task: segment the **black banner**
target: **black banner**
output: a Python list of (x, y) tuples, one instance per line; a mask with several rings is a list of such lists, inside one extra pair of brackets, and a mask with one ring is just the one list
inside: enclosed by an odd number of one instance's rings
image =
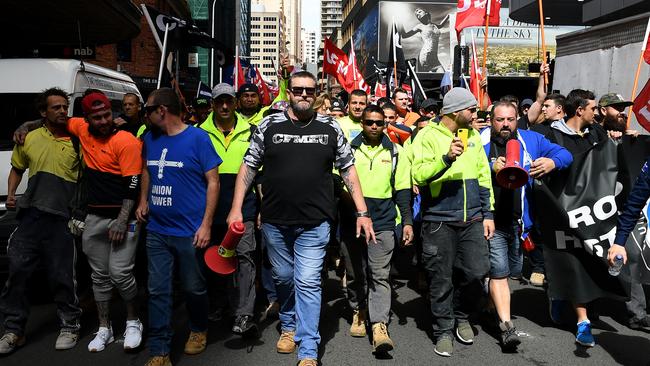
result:
[[(602, 297), (603, 292), (610, 295), (627, 297), (629, 293), (630, 274), (643, 283), (650, 283), (650, 250), (645, 241), (648, 222), (642, 217), (626, 244), (628, 263), (618, 277), (608, 275), (607, 252), (614, 239), (618, 215), (649, 152), (650, 136), (626, 137), (617, 145), (611, 141), (596, 145), (586, 153), (574, 156), (574, 161), (568, 170), (556, 173), (547, 181), (536, 180), (534, 186), (535, 221), (540, 227), (545, 248), (549, 248), (553, 263), (547, 263), (547, 268), (569, 271), (578, 279), (584, 293)], [(561, 273), (549, 274), (557, 278)], [(589, 289), (593, 284), (599, 288)], [(572, 253), (571, 257), (561, 253)], [(578, 263), (583, 268), (575, 268)]]

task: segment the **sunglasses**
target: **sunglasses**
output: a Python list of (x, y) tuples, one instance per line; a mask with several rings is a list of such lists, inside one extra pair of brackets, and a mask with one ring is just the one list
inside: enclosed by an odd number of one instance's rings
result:
[(301, 95), (304, 93), (303, 92), (309, 97), (315, 96), (316, 92), (316, 88), (314, 87), (293, 87), (292, 86), (291, 91), (294, 95)]
[(156, 111), (161, 105), (154, 105), (150, 106), (146, 106), (144, 107), (145, 111), (146, 114), (148, 115)]
[(384, 127), (385, 125), (385, 121), (383, 120), (374, 120), (366, 119), (363, 121), (364, 125), (369, 126), (369, 127), (375, 124), (379, 127)]

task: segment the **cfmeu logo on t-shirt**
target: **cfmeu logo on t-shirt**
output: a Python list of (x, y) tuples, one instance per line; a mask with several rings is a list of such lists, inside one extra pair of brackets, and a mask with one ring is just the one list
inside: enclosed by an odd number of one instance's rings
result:
[(274, 144), (292, 143), (293, 144), (318, 144), (327, 145), (329, 137), (327, 134), (307, 135), (301, 135), (279, 134), (274, 134), (272, 140)]

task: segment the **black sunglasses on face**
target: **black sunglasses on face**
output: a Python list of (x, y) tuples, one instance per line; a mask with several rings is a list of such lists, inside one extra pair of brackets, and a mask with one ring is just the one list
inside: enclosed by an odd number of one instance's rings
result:
[(314, 96), (316, 93), (316, 88), (314, 87), (293, 87), (292, 86), (291, 91), (294, 95), (302, 95), (304, 91), (307, 96)]
[(148, 115), (156, 111), (161, 105), (154, 105), (150, 106), (145, 106), (145, 113)]
[(374, 124), (375, 124), (379, 127), (384, 127), (385, 125), (385, 121), (383, 120), (375, 120), (365, 119), (363, 122), (365, 125), (370, 127), (371, 126)]

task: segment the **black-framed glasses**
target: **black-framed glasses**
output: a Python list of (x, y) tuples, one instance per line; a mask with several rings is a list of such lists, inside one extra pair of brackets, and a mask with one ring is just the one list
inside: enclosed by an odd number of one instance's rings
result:
[(314, 87), (293, 87), (292, 86), (291, 91), (294, 95), (303, 95), (303, 91), (306, 95), (306, 96), (311, 97), (315, 96), (316, 92), (316, 88)]
[(146, 115), (147, 114), (148, 115), (156, 111), (161, 105), (153, 105), (149, 106), (146, 106), (144, 107)]
[(383, 120), (376, 120), (366, 119), (363, 121), (364, 125), (369, 126), (369, 127), (375, 124), (379, 127), (384, 127), (385, 125), (385, 121)]

